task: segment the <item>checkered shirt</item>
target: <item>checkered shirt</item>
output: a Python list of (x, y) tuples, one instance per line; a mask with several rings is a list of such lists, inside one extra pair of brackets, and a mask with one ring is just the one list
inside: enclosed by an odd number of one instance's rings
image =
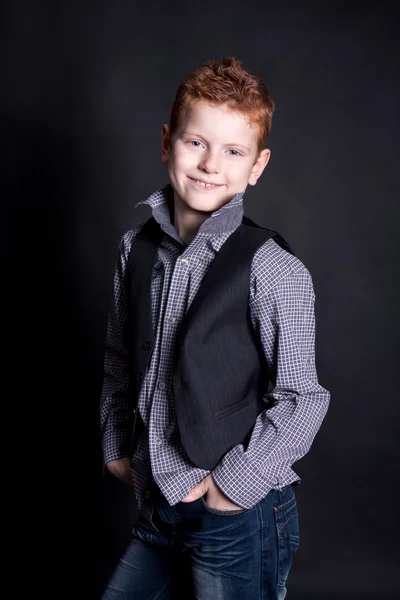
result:
[[(315, 364), (315, 323), (314, 308), (315, 296), (310, 273), (299, 259), (282, 249), (274, 240), (270, 239), (257, 249), (252, 260), (249, 296), (250, 316), (273, 377), (273, 386), (264, 398), (273, 397), (276, 405), (258, 416), (247, 447), (239, 444), (231, 449), (212, 472), (213, 480), (232, 502), (247, 509), (259, 502), (271, 490), (301, 481), (292, 468), (294, 463), (308, 452), (326, 414), (330, 400), (330, 393), (319, 384)], [(230, 202), (210, 215), (200, 227), (193, 241), (188, 245), (181, 239), (171, 221), (170, 209), (173, 193), (169, 184), (138, 204), (148, 204), (165, 234), (158, 249), (153, 271), (151, 294), (151, 305), (155, 336), (155, 344), (148, 370), (145, 375), (138, 400), (138, 409), (145, 425), (145, 433), (140, 439), (131, 463), (136, 498), (139, 509), (145, 505), (151, 485), (154, 481), (171, 506), (181, 501), (210, 472), (198, 468), (189, 461), (181, 442), (173, 403), (172, 370), (173, 352), (180, 325), (214, 257), (226, 240), (240, 224), (243, 216), (243, 193), (235, 195)], [(119, 247), (114, 277), (114, 290), (109, 311), (100, 416), (104, 462), (124, 457), (121, 448), (132, 432), (127, 428), (128, 405), (126, 394), (128, 383), (128, 362), (123, 333), (127, 314), (126, 266), (132, 242), (143, 225), (139, 225), (123, 234)]]

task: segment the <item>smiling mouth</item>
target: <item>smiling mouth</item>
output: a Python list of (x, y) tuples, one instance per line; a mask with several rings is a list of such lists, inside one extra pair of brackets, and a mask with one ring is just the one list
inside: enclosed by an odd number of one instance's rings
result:
[(222, 187), (223, 184), (217, 184), (209, 183), (193, 178), (189, 177), (190, 180), (200, 187), (206, 189), (214, 189)]

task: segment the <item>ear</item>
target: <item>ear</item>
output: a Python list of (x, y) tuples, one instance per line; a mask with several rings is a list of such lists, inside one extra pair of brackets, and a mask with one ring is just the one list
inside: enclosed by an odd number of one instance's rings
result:
[(164, 124), (162, 127), (161, 134), (161, 161), (163, 164), (167, 164), (169, 158), (170, 144), (170, 128), (168, 124)]
[(270, 149), (263, 149), (260, 154), (258, 158), (254, 164), (249, 178), (249, 185), (254, 186), (264, 170), (269, 161), (271, 153)]

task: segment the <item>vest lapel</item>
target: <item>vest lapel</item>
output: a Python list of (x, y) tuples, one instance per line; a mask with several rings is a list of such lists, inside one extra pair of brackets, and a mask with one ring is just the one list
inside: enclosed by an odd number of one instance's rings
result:
[(182, 321), (180, 331), (180, 337), (184, 335), (194, 317), (202, 307), (209, 294), (218, 295), (220, 290), (222, 290), (230, 279), (235, 276), (235, 271), (241, 268), (243, 260), (247, 262), (250, 255), (254, 254), (256, 248), (275, 235), (275, 232), (261, 228), (255, 225), (250, 228), (242, 223), (231, 235), (226, 241), (217, 253), (204, 277), (198, 290), (187, 312)]
[(128, 320), (125, 332), (127, 345), (133, 357), (135, 357), (137, 362), (135, 366), (136, 371), (135, 376), (139, 383), (149, 360), (154, 343), (154, 334), (151, 310), (151, 287), (153, 266), (159, 244), (164, 234), (158, 223), (151, 217), (144, 225), (134, 240), (129, 257), (127, 268), (127, 279)]

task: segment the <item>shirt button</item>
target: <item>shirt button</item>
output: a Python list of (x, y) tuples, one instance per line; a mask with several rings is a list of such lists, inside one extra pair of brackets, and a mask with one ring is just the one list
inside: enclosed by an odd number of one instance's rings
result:
[(169, 324), (173, 324), (176, 320), (177, 319), (173, 316), (169, 316), (167, 319), (167, 321)]
[(158, 384), (159, 391), (160, 390), (165, 390), (166, 388), (166, 383), (164, 381), (160, 381)]
[(190, 264), (189, 263), (189, 262), (188, 260), (184, 258), (185, 259), (181, 259), (181, 264), (186, 265)]
[(161, 438), (157, 437), (156, 440), (157, 445), (159, 445), (159, 446), (163, 444), (161, 443), (163, 443)]

